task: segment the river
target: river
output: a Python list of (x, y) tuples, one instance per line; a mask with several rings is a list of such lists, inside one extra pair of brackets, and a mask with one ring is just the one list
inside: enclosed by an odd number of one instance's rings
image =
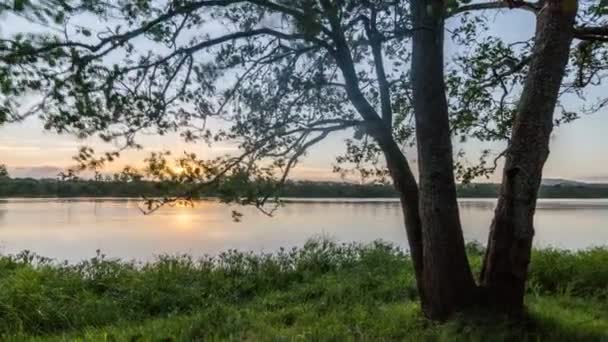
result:
[[(151, 260), (160, 254), (212, 255), (228, 249), (251, 250), (257, 252), (271, 252), (283, 247), (300, 246), (310, 237), (323, 236), (341, 242), (366, 242), (381, 240), (393, 243), (406, 249), (406, 238), (399, 203), (394, 200), (380, 199), (361, 200), (349, 199), (299, 200), (285, 204), (273, 217), (267, 217), (254, 208), (232, 207), (213, 201), (199, 201), (192, 207), (165, 207), (150, 215), (143, 215), (138, 208), (138, 200), (81, 198), (77, 199), (0, 199), (0, 254), (13, 254), (25, 249), (57, 260), (74, 262), (94, 256), (97, 249), (109, 257), (143, 261)], [(608, 200), (541, 200), (537, 207), (535, 246), (540, 247), (550, 246), (563, 249), (579, 249), (608, 244)], [(459, 202), (465, 240), (485, 242), (495, 203), (489, 199), (464, 199)], [(236, 209), (244, 214), (241, 222), (233, 222), (231, 212)]]

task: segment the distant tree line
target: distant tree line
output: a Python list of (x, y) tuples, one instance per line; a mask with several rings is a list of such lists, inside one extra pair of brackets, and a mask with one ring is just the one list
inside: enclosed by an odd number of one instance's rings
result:
[[(185, 186), (168, 182), (156, 182), (139, 180), (133, 181), (58, 180), (54, 179), (11, 178), (0, 178), (0, 197), (146, 197), (165, 196), (169, 193), (179, 194)], [(280, 192), (280, 197), (325, 198), (397, 198), (398, 194), (393, 186), (380, 184), (360, 184), (340, 182), (293, 181), (287, 182)], [(542, 185), (539, 194), (540, 198), (608, 198), (608, 185), (602, 184), (562, 184), (558, 185)], [(457, 187), (458, 196), (464, 198), (496, 198), (499, 192), (499, 185), (490, 183), (473, 183)], [(221, 197), (228, 190), (216, 187), (201, 190), (198, 197)]]

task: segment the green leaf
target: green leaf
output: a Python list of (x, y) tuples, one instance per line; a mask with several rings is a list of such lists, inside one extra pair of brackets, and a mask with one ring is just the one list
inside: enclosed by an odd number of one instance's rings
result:
[(25, 9), (25, 5), (27, 0), (14, 0), (14, 4), (13, 7), (15, 11), (22, 11)]

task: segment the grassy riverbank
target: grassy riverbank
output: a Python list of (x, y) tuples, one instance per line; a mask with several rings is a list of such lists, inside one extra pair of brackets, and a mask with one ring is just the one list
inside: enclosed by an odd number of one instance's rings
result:
[[(397, 249), (380, 243), (369, 245), (338, 245), (325, 241), (312, 240), (305, 247), (272, 255), (259, 255), (230, 251), (213, 259), (193, 260), (188, 257), (161, 257), (154, 263), (142, 265), (105, 259), (101, 256), (77, 265), (62, 265), (27, 254), (14, 257), (0, 257), (0, 340), (121, 341), (224, 339), (243, 340), (342, 340), (346, 339), (502, 341), (511, 339), (593, 341), (608, 340), (608, 248), (599, 248), (575, 253), (551, 250), (534, 251), (527, 301), (529, 314), (525, 322), (513, 323), (481, 313), (471, 314), (443, 325), (432, 324), (422, 319), (417, 301), (412, 270), (406, 256)], [(470, 247), (470, 256), (475, 267), (479, 268), (481, 255), (477, 248)]]

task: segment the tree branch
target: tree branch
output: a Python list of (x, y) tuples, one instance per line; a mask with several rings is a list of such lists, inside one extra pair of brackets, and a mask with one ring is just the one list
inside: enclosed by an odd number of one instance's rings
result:
[[(303, 143), (300, 143), (299, 147), (289, 159), (286, 166), (284, 170), (281, 178), (278, 183), (277, 188), (282, 187), (285, 183), (287, 179), (290, 172), (297, 163), (299, 158), (311, 147), (316, 144), (323, 140), (331, 133), (335, 131), (344, 129), (338, 126), (335, 128), (325, 129), (321, 131), (321, 133), (315, 137)], [(261, 200), (257, 201), (256, 206), (259, 209), (264, 213), (270, 216), (278, 207), (277, 205), (269, 212), (262, 210), (262, 207), (267, 201), (270, 198), (271, 194), (266, 194)]]
[[(493, 76), (485, 80), (480, 83), (480, 87), (484, 88), (489, 87), (493, 87), (497, 85), (502, 82), (504, 78), (514, 74), (520, 71), (530, 63), (532, 58), (531, 56), (525, 56), (516, 63), (509, 65), (509, 69), (506, 71), (501, 73), (497, 73), (495, 67), (492, 68), (493, 72)], [(505, 61), (501, 64), (507, 64)]]
[[(45, 45), (37, 49), (23, 52), (32, 55), (39, 55), (60, 48), (79, 47), (94, 53), (101, 51), (100, 53), (87, 57), (91, 59), (102, 57), (128, 41), (141, 35), (147, 32), (157, 25), (172, 19), (177, 16), (182, 15), (186, 17), (192, 12), (204, 7), (225, 6), (242, 2), (249, 2), (270, 9), (293, 16), (300, 19), (304, 14), (296, 10), (264, 0), (209, 0), (189, 4), (185, 6), (177, 7), (137, 28), (122, 34), (116, 34), (103, 38), (96, 44), (89, 44), (73, 41), (58, 42)], [(315, 42), (321, 46), (331, 49), (331, 46), (320, 40), (305, 34), (288, 34), (268, 28), (239, 32), (195, 45), (191, 49), (197, 50), (196, 46), (202, 48), (215, 45), (228, 40), (265, 34), (288, 40), (301, 39)], [(20, 55), (19, 53), (15, 53), (2, 56), (0, 58), (9, 60)], [(185, 17), (183, 22), (179, 25), (175, 34), (182, 29), (185, 22)], [(110, 45), (107, 49), (103, 48)]]
[(590, 41), (595, 41), (608, 42), (608, 26), (597, 26), (593, 27), (587, 26), (580, 27), (574, 27), (574, 37), (581, 40)]
[[(308, 148), (324, 139), (332, 132), (341, 130), (361, 124), (361, 121), (338, 120), (328, 119), (330, 120), (322, 120), (312, 123), (306, 127), (301, 127), (268, 136), (263, 138), (256, 142), (249, 148), (237, 157), (227, 160), (223, 168), (219, 171), (209, 180), (195, 184), (193, 187), (179, 195), (167, 198), (159, 199), (150, 199), (144, 198), (146, 205), (146, 210), (140, 208), (141, 212), (147, 215), (152, 213), (167, 204), (182, 200), (192, 200), (202, 190), (217, 183), (232, 170), (244, 161), (248, 157), (256, 153), (274, 139), (278, 137), (290, 135), (298, 133), (303, 133), (302, 137), (298, 140), (303, 143), (298, 147), (293, 147), (294, 154), (289, 159), (286, 170), (282, 174), (279, 184), (283, 184), (285, 182), (289, 172), (295, 165), (298, 158), (302, 156)], [(312, 132), (320, 132), (320, 134), (306, 142), (302, 139)], [(256, 200), (256, 207), (260, 207), (271, 195), (267, 195), (260, 200)], [(331, 124), (331, 126), (316, 127)]]
[(384, 63), (382, 51), (382, 46), (383, 36), (377, 31), (376, 24), (376, 11), (373, 6), (371, 9), (371, 19), (364, 18), (365, 30), (371, 46), (376, 73), (378, 81), (381, 104), (382, 119), (389, 129), (392, 130), (392, 114), (390, 90), (390, 85), (388, 81), (384, 67)]
[(533, 3), (524, 1), (517, 0), (503, 1), (499, 1), (478, 3), (461, 6), (445, 14), (447, 18), (466, 12), (484, 10), (509, 9), (513, 9), (515, 8), (529, 11), (535, 13), (539, 10), (541, 5), (541, 1)]

